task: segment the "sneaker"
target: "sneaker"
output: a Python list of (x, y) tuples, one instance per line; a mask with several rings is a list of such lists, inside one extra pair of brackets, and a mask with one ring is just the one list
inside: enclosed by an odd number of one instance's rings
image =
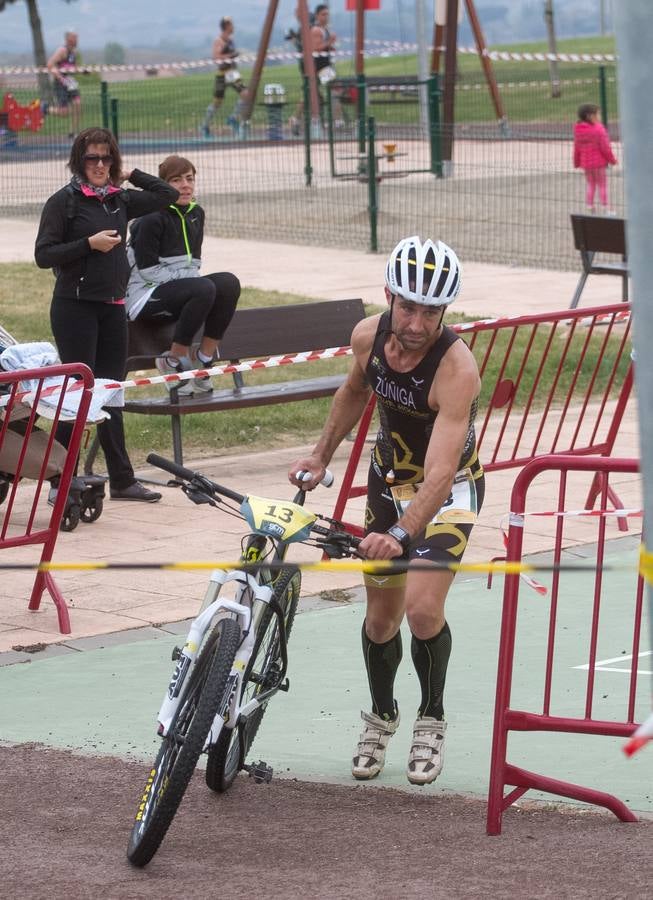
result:
[(157, 502), (162, 498), (162, 494), (148, 489), (137, 480), (131, 485), (122, 489), (110, 488), (110, 496), (112, 500), (137, 501), (151, 503)]
[(423, 785), (433, 782), (441, 772), (443, 767), (443, 758), (444, 740), (447, 724), (446, 722), (430, 717), (421, 717), (416, 720), (413, 729), (413, 738), (407, 766), (407, 778), (413, 784)]
[(359, 740), (356, 754), (353, 759), (351, 769), (353, 777), (358, 780), (368, 780), (377, 776), (384, 768), (386, 750), (389, 740), (396, 731), (400, 720), (398, 709), (394, 720), (387, 720), (373, 713), (361, 712), (361, 717), (364, 723), (364, 727)]
[(200, 133), (203, 138), (208, 139), (211, 137), (211, 133), (210, 128), (208, 125), (203, 125), (201, 126), (200, 127)]
[[(165, 352), (162, 356), (158, 357), (155, 362), (157, 370), (163, 375), (177, 374), (183, 371), (190, 371), (193, 367), (190, 359), (186, 357), (179, 357), (173, 356)], [(188, 379), (183, 381), (176, 381), (166, 382), (166, 386), (169, 391), (176, 387), (178, 396), (189, 396), (193, 394), (193, 383), (195, 379)]]
[[(194, 394), (205, 393), (212, 393), (214, 388), (210, 376), (196, 376), (191, 381), (193, 392)], [(196, 368), (200, 368), (199, 363)]]
[[(194, 394), (211, 393), (213, 390), (213, 384), (210, 375), (206, 375), (204, 376), (195, 376), (191, 381)], [(192, 369), (209, 369), (214, 365), (213, 361), (205, 362), (195, 356), (192, 360)]]

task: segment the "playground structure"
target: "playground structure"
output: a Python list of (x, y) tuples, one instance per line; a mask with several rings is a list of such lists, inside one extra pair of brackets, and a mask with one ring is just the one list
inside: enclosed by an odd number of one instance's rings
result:
[(37, 98), (26, 105), (21, 105), (11, 93), (4, 93), (2, 107), (0, 107), (0, 136), (7, 147), (16, 142), (16, 133), (20, 131), (39, 131), (42, 127), (44, 118), (40, 102)]

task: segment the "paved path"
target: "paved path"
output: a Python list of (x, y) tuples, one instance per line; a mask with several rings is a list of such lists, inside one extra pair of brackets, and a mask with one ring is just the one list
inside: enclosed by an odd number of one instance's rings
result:
[[(232, 559), (239, 553), (242, 524), (210, 509), (195, 507), (176, 491), (168, 489), (162, 503), (153, 506), (107, 502), (101, 518), (93, 525), (80, 524), (75, 532), (59, 535), (55, 559), (62, 561), (99, 559), (111, 562), (145, 558), (167, 560)], [(295, 292), (324, 299), (358, 295), (371, 302), (382, 301), (383, 258), (364, 253), (207, 238), (204, 253), (206, 269), (229, 268), (238, 274), (245, 286)], [(154, 572), (143, 578), (129, 571), (58, 573), (56, 579), (70, 604), (73, 633), (68, 641), (181, 620), (195, 614), (206, 578), (206, 572)], [(460, 309), (473, 316), (512, 315), (551, 311), (566, 307), (576, 281), (574, 274), (523, 270), (467, 263)], [(45, 597), (40, 611), (31, 614), (26, 608), (33, 576), (25, 572), (3, 576), (3, 602), (0, 611), (0, 653), (10, 651), (4, 661), (26, 658), (24, 652), (11, 653), (12, 648), (61, 642), (53, 604)], [(270, 452), (186, 461), (237, 490), (254, 490), (262, 496), (290, 497), (286, 468), (303, 448), (285, 447)], [(506, 513), (514, 472), (493, 473), (488, 483), (485, 505), (466, 558), (470, 561), (486, 561), (503, 553), (502, 521)], [(36, 225), (33, 221), (0, 221), (0, 261), (31, 261)], [(359, 591), (360, 579), (357, 574), (310, 573), (305, 576), (304, 591), (308, 597), (344, 589)], [(585, 304), (616, 302), (620, 286), (616, 278), (590, 278)], [(633, 403), (621, 430), (615, 455), (638, 456), (636, 417)], [(321, 488), (310, 499), (316, 509), (331, 513), (336, 497)], [(351, 445), (344, 443), (336, 454), (333, 467), (337, 477), (343, 472)], [(533, 551), (550, 547), (551, 532), (543, 527)], [(632, 485), (622, 497), (626, 506), (639, 504), (638, 488)], [(315, 560), (315, 553), (301, 547), (294, 558)], [(584, 497), (581, 492), (568, 498), (575, 508), (583, 507)], [(13, 554), (19, 560), (33, 560), (27, 548)], [(355, 501), (351, 506), (361, 514), (363, 501)], [(539, 489), (546, 499), (546, 484)], [(152, 470), (143, 474), (160, 478)]]

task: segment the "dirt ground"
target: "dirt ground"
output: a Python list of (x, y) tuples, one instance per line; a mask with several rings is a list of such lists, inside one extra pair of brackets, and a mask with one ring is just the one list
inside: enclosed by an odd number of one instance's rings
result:
[(653, 823), (623, 824), (602, 813), (568, 812), (545, 805), (507, 812), (501, 837), (487, 837), (484, 828), (485, 803), (457, 796), (416, 795), (382, 788), (336, 786), (277, 779), (264, 786), (242, 776), (226, 796), (211, 795), (198, 772), (160, 851), (145, 871), (131, 868), (125, 857), (130, 822), (148, 767), (115, 758), (82, 756), (32, 745), (0, 746), (3, 798), (0, 825), (0, 882), (4, 897), (124, 900), (182, 895), (187, 898), (345, 898), (349, 900), (409, 898), (591, 898), (595, 900), (650, 895)]

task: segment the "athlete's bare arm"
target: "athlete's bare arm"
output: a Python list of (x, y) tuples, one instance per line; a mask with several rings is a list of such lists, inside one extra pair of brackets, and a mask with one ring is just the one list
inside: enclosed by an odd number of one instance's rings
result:
[(56, 79), (62, 82), (63, 76), (57, 66), (59, 62), (66, 58), (67, 54), (67, 50), (65, 46), (60, 46), (52, 55), (47, 62), (47, 68)]
[(337, 448), (346, 435), (355, 427), (363, 412), (371, 393), (365, 372), (367, 361), (372, 348), (380, 316), (375, 316), (366, 319), (356, 325), (352, 333), (351, 344), (354, 358), (345, 382), (336, 392), (322, 433), (310, 456), (295, 461), (289, 471), (289, 478), (292, 483), (299, 484), (295, 476), (298, 471), (310, 472), (313, 478), (309, 481), (300, 485), (311, 491), (322, 479), (325, 469)]
[(231, 60), (231, 56), (224, 53), (225, 45), (224, 39), (219, 35), (213, 42), (212, 57), (215, 62), (223, 62)]
[(477, 365), (467, 345), (462, 341), (457, 341), (448, 350), (438, 368), (429, 397), (429, 405), (438, 411), (425, 457), (423, 485), (398, 523), (412, 535), (418, 534), (447, 500), (458, 468), (468, 432), (471, 408), (480, 391), (480, 380)]

